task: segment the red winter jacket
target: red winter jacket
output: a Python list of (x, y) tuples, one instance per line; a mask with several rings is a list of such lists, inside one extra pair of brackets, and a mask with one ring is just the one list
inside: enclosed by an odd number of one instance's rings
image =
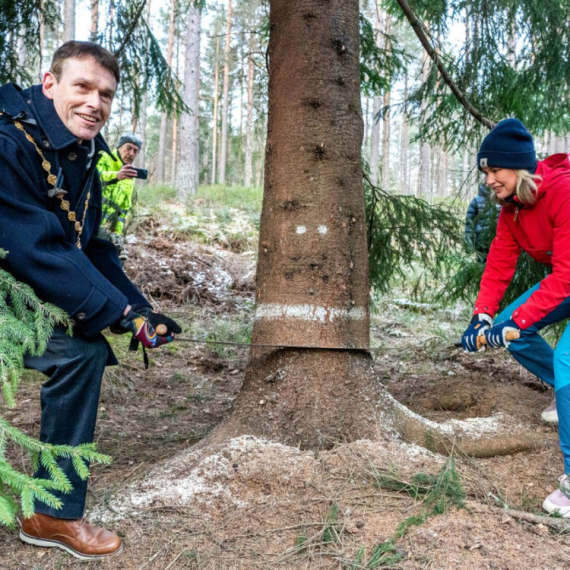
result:
[(520, 202), (503, 206), (499, 217), (496, 236), (491, 246), (473, 314), (486, 313), (493, 316), (498, 309), (499, 303), (513, 277), (521, 248), (536, 260), (552, 267), (552, 273), (542, 280), (539, 289), (534, 292), (525, 303), (519, 306), (511, 316), (520, 329), (526, 329), (547, 315), (570, 295), (570, 162), (567, 154), (556, 154), (538, 162), (536, 174), (543, 180), (537, 180), (538, 188), (537, 200), (533, 206), (524, 206)]

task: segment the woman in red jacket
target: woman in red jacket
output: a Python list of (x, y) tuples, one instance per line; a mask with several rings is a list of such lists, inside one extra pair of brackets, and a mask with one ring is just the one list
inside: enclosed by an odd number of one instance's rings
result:
[[(484, 335), (490, 347), (506, 347), (516, 360), (532, 373), (554, 387), (558, 414), (560, 446), (564, 457), (564, 474), (559, 479), (559, 488), (545, 499), (542, 507), (549, 512), (558, 512), (565, 517), (570, 517), (570, 326), (565, 332), (554, 350), (538, 333), (546, 326), (570, 317), (570, 164), (568, 154), (557, 154), (537, 162), (532, 137), (522, 123), (515, 119), (507, 119), (498, 123), (483, 141), (477, 159), (479, 168), (485, 175), (485, 181), (491, 188), (498, 202), (503, 206), (499, 217), (496, 236), (492, 243), (471, 322), (462, 337), (463, 348), (467, 351), (477, 351), (477, 336)], [(508, 307), (493, 321), (493, 317), (513, 276), (521, 249), (537, 260), (552, 268), (552, 272)], [(506, 334), (510, 331), (518, 331), (520, 339), (509, 341)]]

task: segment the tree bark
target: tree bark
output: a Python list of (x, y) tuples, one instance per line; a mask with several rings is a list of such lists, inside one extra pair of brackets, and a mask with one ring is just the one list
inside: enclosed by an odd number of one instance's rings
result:
[(363, 126), (359, 86), (359, 0), (275, 0), (271, 1), (269, 59), (270, 63), (268, 137), (266, 148), (265, 189), (260, 232), (256, 309), (252, 342), (363, 350), (252, 350), (244, 384), (229, 423), (233, 432), (258, 434), (303, 447), (328, 447), (339, 441), (371, 436), (378, 430), (373, 411), (378, 400), (377, 385), (369, 373), (369, 293), (366, 227), (362, 182), (361, 153)]
[(224, 74), (223, 85), (222, 108), (221, 143), (218, 176), (218, 182), (225, 185), (226, 177), (227, 153), (228, 141), (228, 111), (229, 89), (229, 66), (231, 43), (232, 9), (232, 5), (231, 0), (228, 0), (227, 7), (227, 19), (226, 38), (224, 54)]
[(217, 145), (218, 123), (218, 115), (219, 71), (219, 56), (220, 40), (218, 35), (216, 43), (215, 69), (214, 74), (214, 91), (213, 95), (214, 99), (213, 106), (213, 122), (212, 145), (212, 156), (211, 179), (211, 183), (213, 186), (216, 182), (217, 166)]
[(247, 188), (251, 186), (252, 177), (253, 155), (253, 121), (254, 99), (255, 62), (254, 58), (255, 40), (255, 35), (251, 32), (249, 43), (248, 70), (247, 97), (246, 135), (244, 174), (244, 186)]
[(90, 21), (90, 41), (97, 42), (98, 32), (99, 8), (99, 0), (91, 0), (90, 9), (91, 20)]
[[(426, 142), (421, 141), (420, 144), (419, 171), (418, 172), (418, 196), (428, 200), (431, 196), (430, 155), (430, 145)], [(429, 72), (429, 64), (426, 56), (422, 70), (422, 81), (425, 81)], [(422, 101), (421, 115), (424, 116), (427, 111), (427, 103)]]
[(196, 194), (199, 183), (199, 97), (200, 63), (201, 23), (201, 10), (196, 0), (192, 0), (189, 6), (187, 18), (187, 30), (184, 75), (184, 83), (183, 98), (190, 111), (181, 115), (179, 134), (180, 146), (183, 150), (179, 159), (175, 184), (177, 189), (178, 198), (183, 201)]
[(404, 95), (403, 110), (401, 132), (400, 155), (400, 185), (402, 194), (409, 194), (408, 158), (409, 148), (409, 130), (407, 109), (408, 87), (408, 76), (406, 72), (404, 79)]
[(75, 17), (76, 5), (75, 0), (64, 0), (64, 21), (63, 40), (64, 42), (76, 39), (75, 38), (75, 30), (76, 26), (75, 21)]
[[(390, 191), (390, 178), (389, 174), (390, 160), (390, 137), (391, 123), (389, 111), (391, 92), (389, 87), (385, 89), (383, 97), (383, 106), (384, 110), (383, 125), (382, 148), (382, 167), (381, 186), (386, 191)], [(391, 22), (389, 13), (385, 13), (384, 19), (385, 39), (385, 48), (387, 52), (390, 48), (389, 35), (391, 32)]]
[(373, 184), (377, 185), (379, 181), (379, 167), (380, 145), (380, 115), (382, 108), (382, 95), (376, 94), (373, 99), (372, 124), (370, 139), (370, 158), (369, 162), (370, 168), (370, 177)]
[[(157, 161), (157, 169), (156, 178), (158, 183), (161, 184), (165, 182), (166, 146), (168, 115), (164, 110), (161, 114), (161, 119), (159, 137), (159, 141)], [(171, 68), (172, 62), (174, 39), (175, 29), (175, 21), (177, 9), (177, 5), (176, 0), (171, 0), (171, 9), (169, 25), (168, 47), (167, 56), (167, 64), (168, 68)]]

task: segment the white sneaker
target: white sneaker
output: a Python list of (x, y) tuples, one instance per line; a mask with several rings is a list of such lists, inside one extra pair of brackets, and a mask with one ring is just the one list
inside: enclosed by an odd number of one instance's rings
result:
[(550, 405), (542, 412), (541, 417), (545, 422), (552, 423), (558, 423), (558, 417), (556, 403), (556, 399), (553, 399)]
[(556, 513), (565, 518), (570, 517), (570, 482), (566, 474), (558, 478), (559, 484), (558, 489), (549, 495), (544, 501), (542, 507), (545, 510), (549, 513)]

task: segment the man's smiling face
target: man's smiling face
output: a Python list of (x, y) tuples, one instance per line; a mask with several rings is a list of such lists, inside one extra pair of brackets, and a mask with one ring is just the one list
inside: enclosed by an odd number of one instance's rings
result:
[(91, 140), (98, 134), (108, 119), (117, 86), (116, 79), (111, 71), (99, 65), (94, 58), (88, 56), (82, 59), (70, 58), (65, 61), (59, 81), (51, 72), (47, 72), (44, 76), (42, 87), (44, 95), (53, 101), (57, 114), (70, 132), (80, 140)]

